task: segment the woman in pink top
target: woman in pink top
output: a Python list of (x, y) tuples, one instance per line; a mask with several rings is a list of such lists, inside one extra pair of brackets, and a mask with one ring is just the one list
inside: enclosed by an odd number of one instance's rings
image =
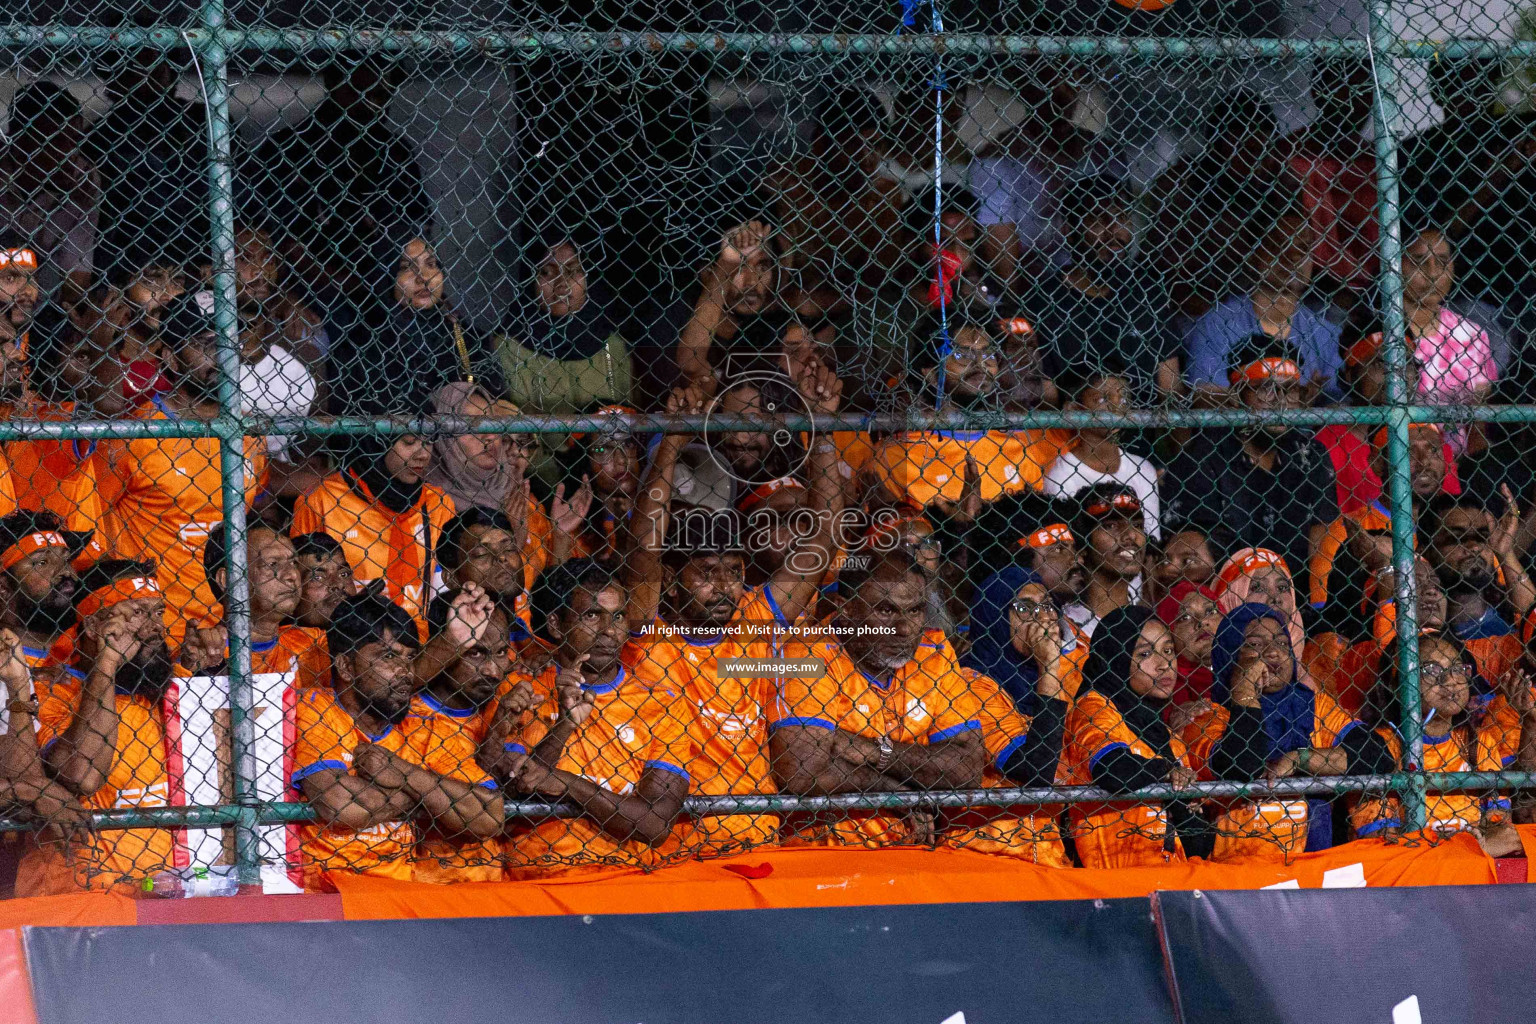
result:
[[(1477, 404), (1485, 401), (1498, 373), (1488, 332), (1480, 325), (1443, 306), (1454, 281), (1454, 258), (1448, 238), (1438, 228), (1421, 231), (1403, 251), (1404, 316), (1419, 369), (1418, 396), (1429, 404)], [(1466, 450), (1466, 426), (1447, 429), (1447, 438), (1457, 456)]]

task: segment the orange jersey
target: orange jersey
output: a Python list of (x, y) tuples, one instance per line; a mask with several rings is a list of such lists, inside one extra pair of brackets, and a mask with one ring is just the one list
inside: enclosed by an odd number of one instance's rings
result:
[[(1505, 754), (1506, 735), (1497, 715), (1489, 714), (1474, 735), (1467, 726), (1459, 726), (1440, 739), (1424, 735), (1424, 771), (1429, 773), (1479, 771), (1497, 771), (1508, 766), (1514, 753)], [(1506, 795), (1479, 795), (1475, 793), (1430, 793), (1426, 794), (1425, 825), (1427, 829), (1445, 833), (1464, 831), (1481, 823), (1485, 818), (1491, 821), (1507, 820), (1510, 804)], [(1396, 827), (1402, 824), (1403, 814), (1399, 796), (1363, 798), (1351, 815), (1351, 823), (1356, 835), (1369, 835), (1385, 827)], [(1403, 743), (1395, 728), (1384, 728), (1377, 731), (1387, 742), (1399, 767), (1404, 761)], [(1503, 703), (1503, 697), (1498, 697), (1495, 704)]]
[[(105, 510), (115, 518), (117, 528), (111, 553), (118, 557), (155, 561), (175, 642), (184, 634), (188, 621), (208, 621), (216, 607), (203, 566), (203, 550), (210, 527), (223, 520), (222, 478), (220, 472), (220, 441), (212, 438), (165, 438), (108, 441), (101, 444), (101, 478), (97, 481)], [(245, 438), (245, 499), (248, 506), (260, 492), (266, 478), (267, 462), (265, 439), (258, 437)], [(168, 420), (179, 418), (158, 398), (134, 413), (139, 419)]]
[[(765, 585), (745, 592), (729, 625), (714, 639), (665, 635), (653, 640), (632, 640), (627, 650), (631, 665), (645, 661), (667, 686), (678, 690), (694, 711), (691, 740), (696, 754), (687, 766), (696, 795), (730, 795), (777, 792), (769, 769), (766, 720), (776, 694), (773, 678), (721, 678), (718, 673), (719, 660), (740, 658), (767, 659), (774, 655), (774, 639), (788, 626)], [(698, 852), (716, 854), (776, 842), (779, 816), (745, 814), (701, 817), (694, 822), (688, 842)], [(771, 632), (753, 633), (751, 627), (760, 627)]]
[[(1483, 771), (1500, 771), (1504, 766), (1499, 747), (1501, 736), (1496, 728), (1479, 730), (1474, 736), (1464, 725), (1438, 741), (1426, 736), (1424, 742), (1424, 771), (1429, 773)], [(1511, 801), (1502, 796), (1481, 797), (1475, 793), (1427, 793), (1425, 827), (1440, 832), (1464, 831), (1480, 824), (1485, 815), (1496, 818), (1505, 817)]]
[[(332, 690), (324, 689), (289, 690), (289, 708), (285, 708), (287, 763), (284, 770), (295, 799), (302, 799), (302, 780), (323, 770), (350, 771), (356, 745), (366, 740), (417, 764), (423, 763), (420, 753), (424, 734), (417, 723), (409, 719), (375, 736), (366, 735), (358, 726)], [(416, 832), (409, 821), (389, 821), (359, 831), (338, 825), (306, 824), (292, 826), (289, 831), (289, 876), (309, 892), (324, 888), (324, 871), (340, 870), (410, 881)]]
[[(413, 735), (422, 745), (422, 761), (439, 775), (459, 782), (496, 789), (497, 785), (480, 766), (476, 756), (483, 731), (476, 735), (476, 725), (487, 709), (465, 713), (428, 702), (425, 715), (416, 715), (419, 705), (413, 705), (411, 722), (419, 736)], [(427, 832), (419, 836), (414, 855), (413, 876), (416, 881), (444, 884), (456, 882), (500, 881), (503, 875), (501, 839), (474, 840), (459, 842)]]
[[(4, 447), (15, 487), (16, 505), (23, 510), (54, 513), (67, 530), (94, 534), (91, 543), (77, 561), (77, 565), (94, 561), (110, 547), (116, 534), (102, 504), (98, 484), (101, 462), (96, 441), (39, 439), (8, 442)], [(72, 420), (73, 403), (37, 407), (30, 415), (46, 421), (58, 422)]]
[[(142, 880), (179, 866), (175, 831), (163, 829), (127, 829), (82, 833), (82, 838), (62, 844), (46, 843), (28, 851), (18, 872), (17, 895), (39, 895), (82, 889), (108, 889), (121, 884), (136, 888)], [(112, 758), (105, 784), (94, 793), (81, 797), (81, 804), (93, 810), (166, 807), (179, 802), (180, 751), (174, 732), (168, 731), (165, 710), (147, 698), (118, 692), (115, 699), (118, 722)], [(66, 666), (53, 682), (34, 676), (34, 689), (40, 705), (37, 715), (38, 743), (45, 750), (66, 732), (75, 718), (85, 680), (79, 671)]]
[[(926, 634), (914, 657), (883, 682), (861, 673), (837, 639), (829, 637), (787, 644), (787, 657), (821, 659), (827, 668), (819, 678), (787, 678), (781, 683), (769, 729), (791, 725), (845, 731), (876, 741), (885, 736), (896, 742), (927, 745), (981, 730), (977, 702), (948, 645), (935, 642)], [(850, 816), (841, 814), (829, 819), (818, 818), (785, 826), (795, 844), (888, 846), (905, 843), (913, 834), (905, 817), (879, 814)]]
[(554, 531), (553, 525), (540, 501), (528, 494), (526, 512), (527, 528), (522, 550), (524, 565), (524, 592), (531, 590), (538, 576), (548, 567), (552, 557), (552, 539)]
[(8, 461), (3, 451), (0, 451), (0, 517), (12, 514), (19, 509), (13, 475)]
[(1327, 603), (1330, 579), (1337, 557), (1348, 541), (1351, 523), (1360, 530), (1370, 533), (1382, 533), (1391, 531), (1391, 513), (1377, 500), (1365, 507), (1346, 513), (1329, 524), (1317, 551), (1308, 561), (1309, 599), (1314, 608), (1321, 608)]
[(980, 497), (990, 503), (1007, 494), (1016, 494), (1028, 489), (1039, 489), (1046, 470), (1065, 449), (1069, 435), (1061, 431), (1027, 431), (1014, 433), (999, 431), (939, 431), (900, 434), (882, 443), (869, 460), (868, 469), (894, 500), (904, 500), (921, 509), (936, 501), (955, 502), (962, 497), (967, 454), (975, 461), (980, 475)]
[[(658, 770), (689, 778), (687, 767), (696, 757), (690, 737), (692, 709), (675, 689), (643, 666), (638, 670), (622, 669), (610, 684), (586, 687), (596, 703), (590, 715), (569, 736), (556, 768), (582, 777), (619, 795), (633, 792), (645, 771)], [(679, 849), (680, 837), (676, 835), (656, 848), (639, 842), (614, 840), (587, 818), (545, 820), (508, 840), (508, 874), (513, 878), (542, 876), (577, 868), (609, 864), (636, 865), (653, 864)], [(541, 675), (541, 692), (549, 695), (534, 720), (524, 729), (519, 742), (525, 750), (534, 750), (558, 715), (554, 684), (557, 668), (550, 665)]]
[[(1163, 848), (1168, 826), (1165, 809), (1159, 804), (1114, 803), (1073, 805), (1070, 812), (1078, 855), (1085, 867), (1153, 866), (1184, 858), (1181, 846), (1176, 839), (1174, 851)], [(1081, 694), (1066, 717), (1063, 757), (1064, 771), (1057, 776), (1070, 785), (1093, 785), (1093, 766), (1101, 756), (1118, 749), (1128, 749), (1133, 755), (1150, 760), (1160, 754), (1133, 732), (1114, 703), (1095, 690)], [(1177, 763), (1187, 763), (1187, 753), (1180, 736), (1169, 736), (1170, 752)]]
[[(1211, 857), (1212, 861), (1284, 861), (1304, 851), (1309, 824), (1309, 809), (1306, 797), (1278, 797), (1260, 802), (1240, 801), (1223, 802), (1224, 809), (1216, 821), (1217, 836)], [(1207, 779), (1211, 778), (1208, 768), (1210, 755), (1230, 724), (1231, 712), (1226, 706), (1216, 706), (1191, 724), (1184, 733), (1190, 766)], [(1342, 708), (1332, 695), (1317, 692), (1314, 696), (1314, 720), (1310, 740), (1311, 748), (1324, 749), (1335, 747), (1349, 731), (1366, 726)]]
[[(1070, 867), (1057, 822), (1059, 807), (1042, 807), (1020, 815), (1020, 809), (979, 808), (949, 813), (942, 843), (949, 846), (1017, 858), (1052, 867)], [(1012, 701), (990, 677), (964, 667), (959, 670), (968, 682), (989, 760), (981, 784), (986, 788), (1004, 788), (1016, 785), (1002, 773), (1002, 766), (1029, 738), (1031, 720), (1017, 711)]]
[(297, 500), (290, 535), (296, 538), (310, 532), (326, 532), (339, 541), (358, 581), (386, 580), (385, 594), (412, 614), (421, 623), (425, 622), (426, 608), (440, 581), (440, 568), (434, 555), (446, 523), (456, 514), (453, 497), (428, 484), (423, 484), (419, 504), (397, 516), (375, 501), (365, 485), (357, 478), (338, 472), (327, 477), (315, 490)]

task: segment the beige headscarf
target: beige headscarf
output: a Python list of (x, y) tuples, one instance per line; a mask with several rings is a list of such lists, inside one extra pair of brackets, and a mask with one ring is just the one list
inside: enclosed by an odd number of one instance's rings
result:
[[(493, 470), (483, 470), (469, 463), (451, 434), (439, 439), (433, 448), (433, 460), (426, 477), (427, 482), (451, 495), (460, 511), (475, 507), (505, 512), (511, 487), (514, 481), (510, 462), (504, 456)], [(478, 396), (490, 402), (484, 390), (474, 383), (457, 382), (443, 385), (433, 395), (433, 409), (439, 416), (465, 415), (464, 410), (471, 397)]]

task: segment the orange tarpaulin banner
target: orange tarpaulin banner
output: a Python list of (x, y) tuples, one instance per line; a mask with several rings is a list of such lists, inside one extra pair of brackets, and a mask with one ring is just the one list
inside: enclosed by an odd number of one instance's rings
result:
[(0, 929), (17, 928), (27, 926), (58, 927), (98, 927), (137, 924), (137, 904), (134, 899), (116, 894), (84, 893), (0, 901)]
[(1290, 865), (1217, 865), (1199, 861), (1162, 868), (1105, 870), (1055, 869), (967, 851), (908, 849), (869, 850), (808, 848), (760, 851), (715, 861), (683, 863), (647, 874), (626, 868), (547, 880), (443, 886), (352, 876), (331, 876), (341, 894), (345, 919), (635, 913), (828, 906), (1145, 897), (1160, 889), (1252, 889), (1275, 885), (1307, 888), (1496, 883), (1495, 865), (1472, 836), (1462, 835), (1434, 844), (1418, 841), (1390, 845), (1371, 839), (1295, 858)]

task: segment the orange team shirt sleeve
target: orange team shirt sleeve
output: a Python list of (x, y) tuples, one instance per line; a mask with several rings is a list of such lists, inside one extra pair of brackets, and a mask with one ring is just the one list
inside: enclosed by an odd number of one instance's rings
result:
[(18, 511), (19, 507), (16, 494), (16, 489), (9, 461), (5, 456), (3, 446), (0, 446), (0, 516), (8, 516)]
[(1112, 703), (1095, 692), (1089, 692), (1075, 704), (1067, 718), (1065, 746), (1072, 756), (1071, 760), (1086, 767), (1090, 774), (1093, 766), (1099, 758), (1116, 749), (1127, 749), (1134, 755), (1149, 759), (1156, 756), (1153, 750), (1132, 732), (1119, 711)]
[(353, 751), (354, 726), (350, 717), (336, 702), (334, 695), (329, 690), (307, 690), (298, 692), (295, 713), (295, 732), (290, 783), (297, 790), (303, 779), (323, 770), (350, 771)]
[(967, 733), (983, 731), (980, 719), (980, 703), (971, 689), (969, 680), (957, 669), (951, 666), (936, 674), (933, 690), (938, 706), (932, 709), (932, 721), (927, 739), (930, 744), (955, 738)]
[(37, 731), (37, 741), (39, 748), (45, 748), (64, 734), (73, 720), (80, 693), (80, 683), (69, 676), (66, 681), (52, 682), (36, 681), (33, 687), (38, 701), (38, 710), (35, 716)]
[(1186, 750), (1189, 767), (1204, 777), (1208, 775), (1209, 759), (1214, 748), (1224, 734), (1230, 722), (1230, 711), (1224, 706), (1215, 706), (1194, 720), (1185, 729), (1181, 737)]
[(780, 684), (770, 711), (768, 726), (770, 730), (785, 726), (802, 726), (835, 730), (840, 726), (844, 712), (844, 694), (832, 674), (832, 644), (816, 644), (807, 656), (823, 658), (829, 669), (817, 678), (785, 678)]
[(1318, 549), (1308, 561), (1309, 600), (1314, 608), (1321, 608), (1327, 603), (1329, 579), (1335, 561), (1347, 538), (1346, 520), (1342, 516), (1328, 525)]
[(476, 745), (471, 737), (455, 723), (444, 722), (435, 717), (426, 724), (425, 747), (421, 762), (424, 767), (442, 777), (471, 785), (494, 789), (499, 788), (496, 783), (481, 767), (476, 759)]
[(653, 690), (641, 708), (641, 716), (648, 729), (650, 741), (643, 764), (643, 770), (658, 770), (671, 773), (691, 782), (688, 769), (699, 754), (690, 733), (693, 716), (690, 702), (680, 694), (672, 695), (662, 690)]
[(974, 705), (973, 717), (979, 724), (983, 742), (991, 761), (991, 767), (1000, 769), (1015, 752), (1028, 741), (1032, 719), (1019, 713), (1012, 701), (991, 678), (972, 669), (960, 668), (960, 673), (967, 683), (967, 688)]
[(1333, 696), (1325, 692), (1320, 692), (1315, 695), (1315, 723), (1312, 737), (1314, 746), (1323, 749), (1337, 746), (1341, 739), (1354, 728), (1363, 728), (1364, 724), (1344, 710)]

